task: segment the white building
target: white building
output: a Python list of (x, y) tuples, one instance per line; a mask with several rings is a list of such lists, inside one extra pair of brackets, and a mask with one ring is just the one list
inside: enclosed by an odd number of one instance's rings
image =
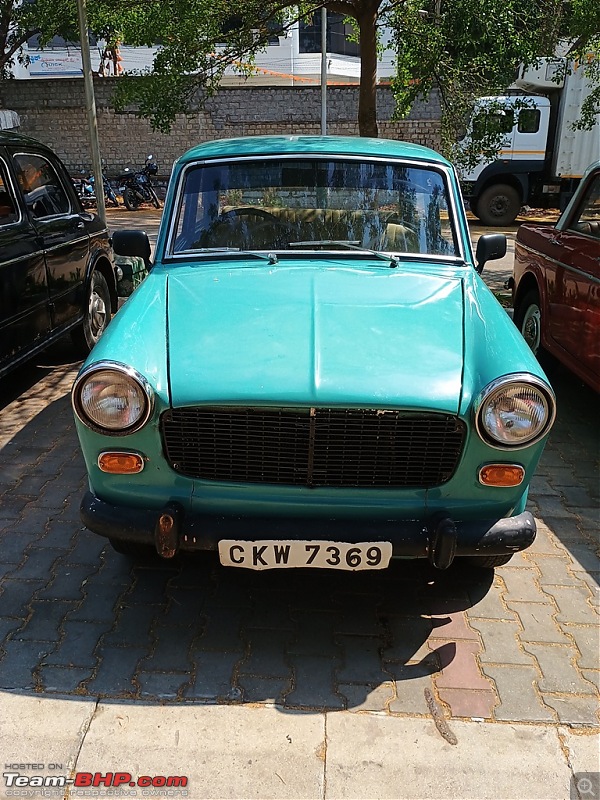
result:
[[(275, 35), (266, 50), (256, 57), (254, 74), (248, 78), (237, 75), (234, 69), (229, 69), (223, 81), (223, 85), (258, 84), (300, 85), (320, 83), (321, 63), (321, 47), (320, 14), (316, 13), (313, 25), (298, 21), (283, 37)], [(77, 45), (70, 45), (57, 38), (43, 49), (38, 48), (34, 38), (24, 48), (27, 63), (15, 65), (15, 78), (30, 79), (61, 77), (74, 77), (82, 74), (81, 52)], [(360, 76), (360, 60), (358, 54), (358, 46), (347, 39), (351, 27), (344, 24), (343, 16), (329, 12), (328, 17), (327, 50), (328, 83), (357, 83)], [(120, 51), (123, 72), (142, 72), (150, 68), (158, 48), (121, 46)], [(394, 72), (393, 52), (387, 49), (378, 64), (378, 80), (384, 82), (390, 79)], [(91, 48), (92, 68), (99, 71), (101, 67), (104, 43), (100, 41)], [(112, 64), (106, 63), (108, 74), (113, 74)]]

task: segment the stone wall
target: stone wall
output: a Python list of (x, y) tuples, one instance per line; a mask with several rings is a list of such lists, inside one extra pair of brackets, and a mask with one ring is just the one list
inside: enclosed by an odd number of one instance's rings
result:
[[(172, 162), (193, 145), (212, 139), (265, 134), (320, 134), (321, 96), (319, 87), (224, 87), (199, 110), (189, 116), (180, 115), (168, 135), (153, 131), (148, 121), (137, 118), (133, 112), (116, 113), (111, 104), (115, 79), (98, 79), (95, 83), (99, 133), (102, 155), (107, 165), (107, 174), (112, 177), (126, 165), (141, 165), (148, 154), (152, 153), (157, 161), (161, 175), (168, 175)], [(54, 149), (72, 172), (90, 167), (83, 80), (79, 79), (50, 79), (46, 80), (0, 80), (0, 107), (14, 109), (21, 118), (20, 132), (43, 141)], [(394, 103), (389, 87), (379, 87), (378, 92), (378, 119), (380, 136), (422, 144), (435, 148), (439, 147), (440, 109), (438, 97), (433, 94), (427, 102), (417, 103), (406, 120), (391, 122)], [(328, 89), (328, 134), (357, 135), (358, 87), (335, 86)]]

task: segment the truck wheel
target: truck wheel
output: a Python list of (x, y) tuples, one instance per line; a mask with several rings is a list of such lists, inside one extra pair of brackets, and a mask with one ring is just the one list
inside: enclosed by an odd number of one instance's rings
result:
[(111, 319), (112, 307), (109, 287), (103, 274), (98, 270), (94, 270), (91, 276), (88, 291), (83, 323), (72, 331), (72, 338), (75, 344), (82, 354), (87, 355), (99, 340)]
[(528, 345), (534, 354), (538, 355), (541, 349), (541, 340), (542, 320), (539, 294), (537, 289), (531, 289), (522, 297), (515, 308), (514, 317), (515, 324)]
[(510, 225), (516, 219), (521, 207), (521, 199), (516, 189), (508, 185), (497, 184), (486, 188), (477, 199), (475, 206), (477, 216), (483, 224), (490, 226), (503, 226)]

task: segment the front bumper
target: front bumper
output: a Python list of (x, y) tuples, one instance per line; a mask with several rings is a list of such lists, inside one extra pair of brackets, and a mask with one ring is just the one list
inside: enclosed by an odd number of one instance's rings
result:
[(438, 568), (447, 568), (455, 556), (471, 555), (484, 556), (511, 554), (529, 547), (535, 539), (536, 527), (534, 517), (528, 511), (510, 518), (456, 522), (439, 512), (426, 521), (414, 520), (312, 519), (263, 517), (217, 516), (184, 513), (182, 507), (172, 503), (159, 510), (132, 508), (114, 505), (101, 500), (88, 491), (81, 502), (81, 518), (87, 528), (105, 537), (138, 544), (155, 546), (158, 553), (164, 557), (171, 557), (178, 551), (217, 550), (221, 539), (290, 541), (322, 538), (349, 543), (369, 541), (388, 541), (392, 543), (393, 557), (427, 558)]

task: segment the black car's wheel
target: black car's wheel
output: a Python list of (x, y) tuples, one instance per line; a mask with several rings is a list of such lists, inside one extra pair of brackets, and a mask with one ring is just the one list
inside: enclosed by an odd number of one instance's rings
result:
[(155, 549), (151, 546), (114, 538), (110, 538), (109, 542), (112, 548), (118, 553), (136, 559), (150, 559), (158, 557)]
[(111, 319), (112, 307), (109, 287), (103, 274), (95, 269), (91, 276), (88, 289), (87, 301), (82, 325), (73, 331), (73, 340), (82, 353), (87, 354), (95, 346)]
[(131, 211), (135, 211), (140, 207), (140, 202), (136, 194), (132, 189), (128, 187), (123, 192), (123, 200), (127, 210)]
[(537, 355), (541, 349), (541, 341), (542, 319), (540, 300), (537, 289), (531, 289), (519, 300), (515, 308), (514, 317), (515, 324), (533, 353)]
[(475, 556), (466, 556), (463, 560), (471, 566), (488, 569), (502, 566), (508, 563), (512, 559), (512, 554), (505, 555)]
[(521, 199), (516, 189), (508, 185), (498, 184), (486, 188), (478, 198), (475, 207), (477, 216), (483, 224), (491, 226), (505, 226), (513, 223), (521, 208)]

